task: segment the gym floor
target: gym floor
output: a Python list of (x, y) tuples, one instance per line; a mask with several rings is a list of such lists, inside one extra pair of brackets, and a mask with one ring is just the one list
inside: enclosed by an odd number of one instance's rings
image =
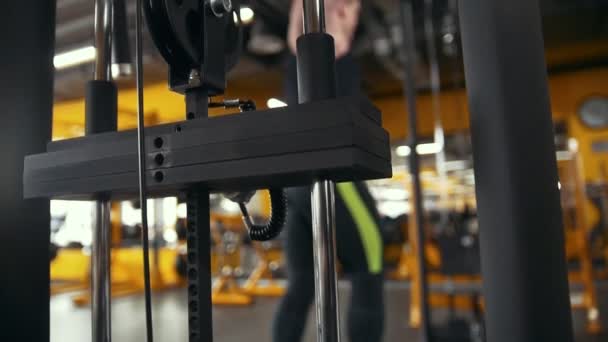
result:
[[(274, 311), (278, 303), (278, 299), (258, 299), (254, 305), (247, 307), (214, 307), (213, 313), (215, 342), (241, 342), (245, 340), (271, 341), (270, 329)], [(154, 294), (154, 327), (155, 342), (187, 342), (186, 291), (181, 289)], [(89, 340), (91, 328), (89, 308), (74, 308), (69, 295), (58, 295), (51, 299), (51, 342), (79, 342)], [(386, 322), (385, 341), (417, 341), (416, 331), (407, 327), (409, 292), (408, 283), (389, 282), (386, 287)], [(114, 300), (112, 308), (113, 340), (118, 342), (123, 341), (144, 341), (144, 301), (142, 295)], [(593, 342), (608, 341), (608, 333), (597, 336), (589, 336), (584, 331), (584, 312), (574, 311), (576, 342)], [(598, 285), (601, 308), (608, 308), (608, 282)], [(349, 292), (348, 283), (340, 283), (340, 299), (342, 311), (347, 309)], [(308, 323), (305, 342), (315, 341), (312, 311)], [(445, 319), (446, 312), (434, 312), (434, 323), (439, 323)], [(608, 330), (608, 312), (603, 317), (603, 326)], [(342, 322), (344, 337), (346, 331)]]

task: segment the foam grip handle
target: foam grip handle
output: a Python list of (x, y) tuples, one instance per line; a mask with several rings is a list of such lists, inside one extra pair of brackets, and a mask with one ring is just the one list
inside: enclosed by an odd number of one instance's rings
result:
[(298, 93), (299, 103), (304, 103), (328, 99), (336, 97), (336, 76), (334, 42), (332, 37), (325, 33), (309, 33), (301, 36), (297, 41), (298, 87)]
[(115, 131), (117, 130), (117, 89), (113, 82), (107, 81), (94, 80), (87, 83), (85, 91), (85, 134), (87, 135)]

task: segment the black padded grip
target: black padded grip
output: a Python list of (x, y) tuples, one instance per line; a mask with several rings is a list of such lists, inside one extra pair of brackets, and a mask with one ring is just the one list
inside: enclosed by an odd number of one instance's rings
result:
[(85, 93), (85, 134), (87, 135), (115, 131), (117, 130), (117, 90), (113, 82), (109, 81), (103, 81), (96, 80), (87, 82)]
[(335, 55), (333, 38), (329, 35), (324, 33), (310, 33), (301, 36), (297, 41), (298, 84), (299, 104), (328, 99), (336, 97), (336, 86)]

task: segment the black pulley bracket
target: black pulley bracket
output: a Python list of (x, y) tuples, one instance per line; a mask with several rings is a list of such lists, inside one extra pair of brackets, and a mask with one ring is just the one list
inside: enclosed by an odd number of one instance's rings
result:
[(221, 8), (225, 13), (218, 12), (218, 6), (212, 6), (219, 1), (205, 0), (145, 0), (144, 9), (151, 37), (159, 51), (170, 67), (170, 82), (173, 89), (181, 92), (184, 88), (193, 87), (189, 83), (191, 70), (196, 70), (204, 78), (195, 86), (204, 85), (218, 93), (223, 90), (224, 73), (230, 70), (235, 65), (241, 50), (242, 36), (240, 21), (235, 22), (234, 17), (239, 18), (237, 11), (233, 17), (234, 8), (238, 9), (238, 5), (230, 1), (221, 1)]

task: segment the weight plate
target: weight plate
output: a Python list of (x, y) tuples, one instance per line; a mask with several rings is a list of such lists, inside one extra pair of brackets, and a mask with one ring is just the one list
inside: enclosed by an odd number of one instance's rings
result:
[(188, 62), (193, 65), (200, 64), (203, 47), (203, 36), (204, 30), (202, 16), (203, 18), (204, 5), (202, 0), (164, 0), (169, 26), (172, 31), (177, 44), (185, 51)]
[[(154, 43), (162, 56), (169, 65), (191, 65), (193, 61), (189, 54), (184, 48), (172, 28), (171, 22), (177, 21), (178, 19), (169, 20), (166, 3), (167, 1), (180, 2), (180, 0), (146, 0), (144, 3), (144, 11), (146, 18), (148, 29)], [(192, 0), (183, 0), (183, 2), (192, 2)]]

